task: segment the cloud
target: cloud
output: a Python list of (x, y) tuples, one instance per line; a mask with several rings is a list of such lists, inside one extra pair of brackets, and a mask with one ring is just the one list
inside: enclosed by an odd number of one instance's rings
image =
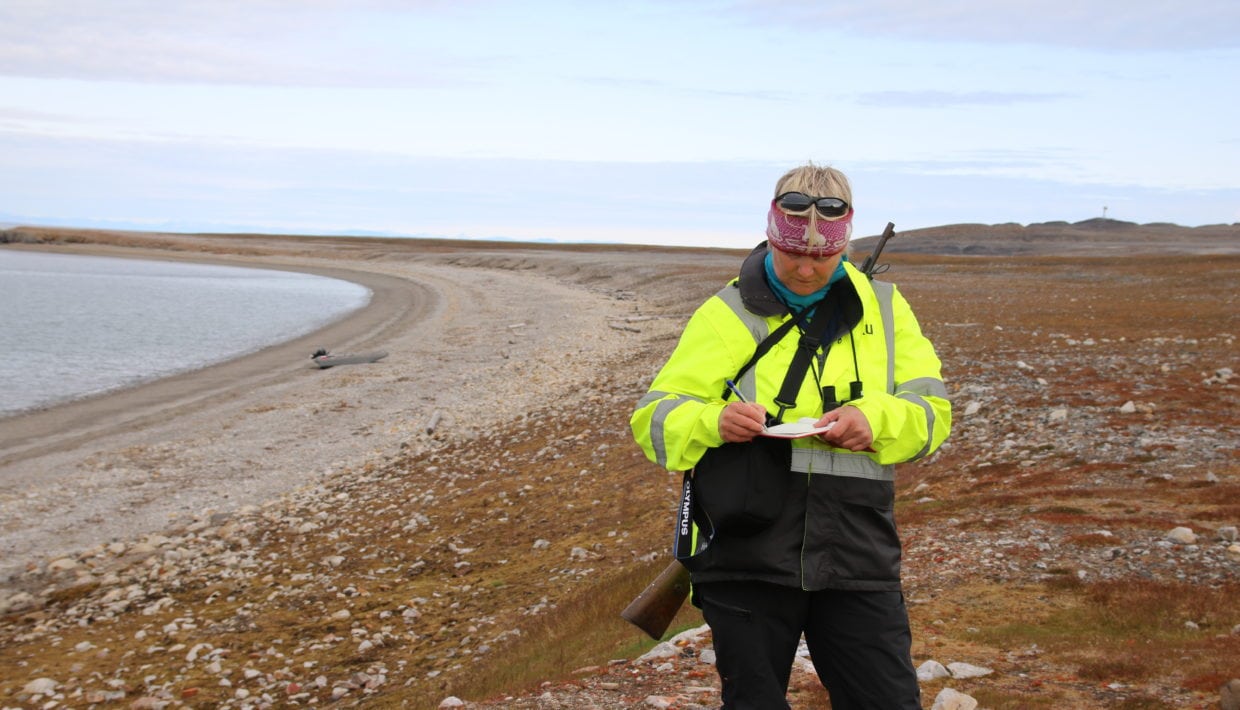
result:
[(1230, 0), (1088, 0), (947, 0), (929, 3), (922, 0), (842, 0), (825, 4), (816, 0), (740, 0), (732, 7), (753, 21), (832, 30), (847, 29), (870, 35), (939, 42), (1022, 43), (1102, 50), (1180, 50), (1240, 48), (1240, 4)]
[(424, 0), (399, 3), (394, 0), (311, 0), (293, 3), (286, 0), (218, 0), (208, 3), (170, 3), (157, 0), (115, 0), (104, 4), (85, 0), (8, 0), (0, 5), (0, 26), (5, 28), (4, 42), (0, 42), (0, 75), (29, 77), (154, 82), (303, 86), (404, 87), (461, 83), (454, 66), (475, 64), (476, 60), (454, 64), (449, 57), (427, 55), (379, 32), (366, 39), (358, 29), (386, 26), (384, 19), (435, 10), (446, 3)]
[(1019, 104), (1052, 102), (1070, 98), (1068, 94), (1054, 93), (1030, 93), (989, 91), (959, 92), (924, 90), (920, 91), (891, 91), (865, 92), (858, 95), (857, 102), (863, 105), (893, 108), (947, 108), (963, 106), (1009, 106)]
[(655, 79), (620, 77), (586, 76), (578, 79), (581, 83), (611, 88), (616, 88), (652, 94), (671, 94), (689, 97), (712, 99), (739, 99), (787, 103), (800, 98), (791, 92), (756, 89), (715, 89), (683, 83), (677, 83)]

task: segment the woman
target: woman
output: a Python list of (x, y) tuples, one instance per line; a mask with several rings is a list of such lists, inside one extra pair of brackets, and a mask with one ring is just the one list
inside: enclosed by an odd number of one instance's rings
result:
[[(951, 414), (937, 356), (903, 297), (892, 284), (873, 282), (846, 260), (853, 216), (850, 184), (840, 171), (810, 164), (793, 169), (779, 179), (767, 216), (767, 241), (755, 248), (742, 264), (739, 276), (694, 312), (678, 344), (630, 419), (635, 438), (650, 459), (672, 471), (692, 471), (693, 536), (688, 554), (680, 555), (692, 574), (695, 603), (712, 629), (725, 708), (787, 708), (786, 691), (799, 638), (804, 634), (818, 675), (836, 708), (919, 708), (920, 694), (910, 656), (911, 636), (900, 584), (900, 545), (894, 521), (894, 464), (920, 459), (936, 450), (950, 432)], [(822, 432), (792, 440), (771, 438), (768, 425), (809, 419)], [(726, 505), (716, 502), (737, 466), (749, 472), (751, 487)]]

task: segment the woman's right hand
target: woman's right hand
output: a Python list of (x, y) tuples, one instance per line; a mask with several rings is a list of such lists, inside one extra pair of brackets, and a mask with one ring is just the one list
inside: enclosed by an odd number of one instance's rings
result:
[(750, 441), (764, 430), (764, 426), (766, 419), (766, 410), (764, 405), (756, 403), (746, 403), (733, 401), (728, 403), (720, 414), (718, 425), (721, 438), (727, 443), (740, 443)]

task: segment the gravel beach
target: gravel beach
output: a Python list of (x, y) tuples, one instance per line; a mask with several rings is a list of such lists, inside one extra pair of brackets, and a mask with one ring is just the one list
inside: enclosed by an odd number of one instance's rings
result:
[[(648, 260), (621, 250), (612, 255), (482, 250), (442, 253), (389, 239), (381, 247), (362, 240), (343, 246), (332, 240), (249, 240), (233, 254), (203, 252), (192, 237), (160, 236), (158, 248), (59, 244), (57, 252), (170, 259), (297, 270), (354, 281), (373, 290), (370, 304), (319, 331), (230, 362), (96, 398), (0, 420), (0, 583), (34, 564), (108, 541), (133, 539), (182, 520), (263, 503), (339, 471), (400, 452), (411, 453), (431, 439), (427, 427), (435, 417), (434, 437), (463, 437), (498, 427), (581, 378), (589, 362), (601, 362), (625, 340), (609, 325), (632, 315), (637, 306), (616, 273), (639, 278), (653, 268)], [(336, 353), (384, 350), (390, 355), (378, 363), (318, 370), (308, 358), (320, 346)], [(715, 256), (721, 267), (735, 262), (734, 255)]]

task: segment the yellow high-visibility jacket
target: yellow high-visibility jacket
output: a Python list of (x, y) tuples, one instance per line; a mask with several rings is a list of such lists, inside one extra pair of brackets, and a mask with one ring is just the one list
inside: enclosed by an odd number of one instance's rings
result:
[[(941, 375), (941, 363), (904, 298), (892, 283), (873, 281), (845, 261), (848, 279), (832, 285), (846, 296), (841, 312), (846, 326), (830, 345), (825, 359), (810, 366), (793, 407), (782, 415), (785, 422), (823, 415), (823, 387), (832, 386), (840, 399), (848, 398), (852, 381), (862, 382), (862, 396), (845, 404), (863, 411), (875, 436), (870, 452), (855, 452), (831, 447), (814, 437), (792, 440), (792, 487), (780, 521), (760, 534), (735, 540), (722, 533), (698, 545), (706, 559), (694, 569), (694, 582), (728, 579), (755, 579), (810, 589), (898, 589), (900, 546), (894, 523), (894, 464), (917, 460), (935, 451), (950, 433), (951, 409)], [(792, 315), (768, 288), (762, 264), (767, 249), (763, 243), (746, 260), (740, 275), (693, 313), (675, 349), (629, 420), (635, 439), (650, 460), (671, 471), (691, 470), (708, 449), (723, 444), (718, 428), (726, 384), (753, 355), (759, 343)], [(748, 401), (763, 403), (771, 413), (799, 341), (796, 328), (773, 347), (736, 383)]]

